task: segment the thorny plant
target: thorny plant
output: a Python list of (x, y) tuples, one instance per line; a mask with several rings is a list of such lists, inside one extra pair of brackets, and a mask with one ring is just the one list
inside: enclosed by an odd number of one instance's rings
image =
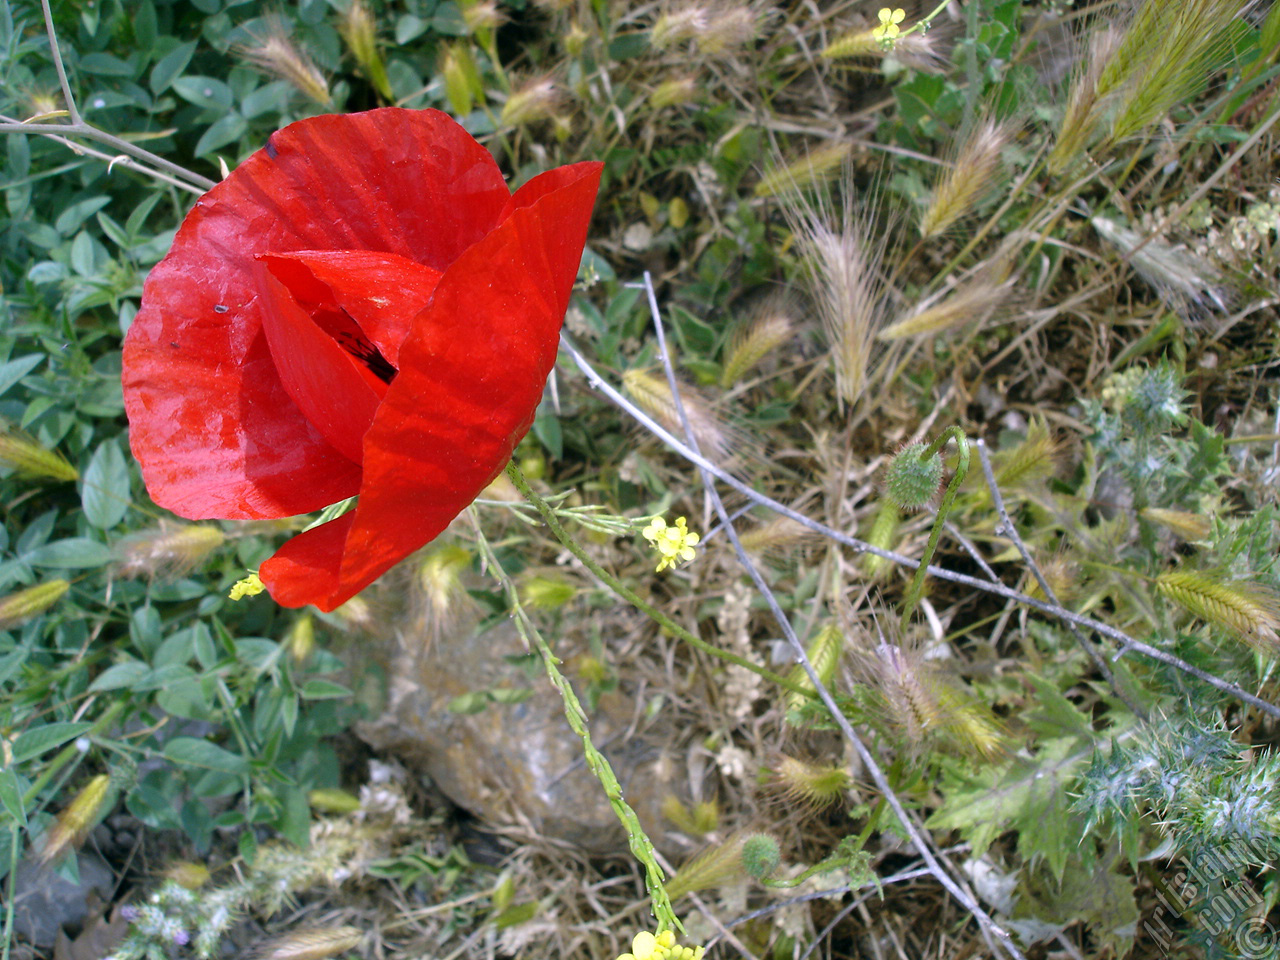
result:
[[(1036, 796), (1026, 792), (1024, 810), (980, 826), (961, 801), (996, 794), (1027, 758), (977, 774), (930, 756), (951, 800), (926, 823), (920, 819), (899, 732), (855, 693), (841, 696), (832, 672), (817, 668), (758, 556), (747, 550), (717, 484), (840, 548), (915, 570), (903, 614), (915, 606), (926, 576), (1000, 599), (1066, 630), (1072, 640), (1060, 646), (1051, 628), (1027, 627), (1040, 645), (1069, 663), (1071, 642), (1084, 654), (1079, 670), (1100, 677), (1096, 702), (1111, 712), (1109, 749), (1095, 724), (1051, 684), (1034, 680), (1044, 702), (1028, 722), (1040, 737), (1024, 767), (1038, 776), (1092, 754), (1072, 808), (1088, 819), (1073, 838), (1085, 862), (1104, 853), (1087, 831), (1098, 824), (1112, 828), (1119, 851), (1137, 864), (1139, 818), (1158, 815), (1178, 848), (1195, 854), (1218, 842), (1274, 834), (1273, 755), (1250, 761), (1222, 724), (1235, 703), (1280, 718), (1266, 688), (1280, 630), (1274, 571), (1275, 519), (1264, 507), (1251, 520), (1205, 519), (1221, 507), (1220, 479), (1231, 474), (1219, 438), (1185, 411), (1181, 369), (1165, 361), (1121, 375), (1086, 412), (1092, 450), (1077, 491), (1125, 488), (1139, 529), (1137, 550), (1114, 522), (1093, 516), (1083, 498), (1018, 483), (1032, 467), (992, 459), (983, 440), (974, 442), (986, 490), (948, 498), (937, 510), (923, 562), (899, 553), (882, 537), (854, 538), (840, 529), (847, 517), (825, 523), (758, 491), (715, 435), (714, 410), (679, 380), (653, 283), (642, 284), (666, 384), (664, 415), (616, 390), (566, 335), (561, 346), (592, 387), (699, 472), (706, 511), (717, 518), (699, 548), (725, 541), (775, 620), (823, 714), (853, 750), (879, 796), (859, 841), (881, 826), (906, 836), (923, 865), (884, 882), (930, 875), (974, 918), (994, 950), (1021, 957), (1010, 923), (994, 920), (980, 899), (1011, 913), (975, 881), (997, 834), (1017, 829), (1019, 849), (1061, 878), (1065, 847), (1035, 846)], [(1275, 300), (1265, 253), (1276, 231), (1265, 211), (1212, 242), (1259, 252), (1258, 264), (1210, 262), (1211, 250), (1188, 251), (1165, 242), (1207, 196), (1265, 145), (1280, 112), (1266, 96), (1280, 45), (1280, 6), (1264, 13), (1254, 61), (1244, 64), (1237, 87), (1210, 96), (1202, 117), (1246, 117), (1248, 130), (1206, 178), (1145, 219), (1138, 212), (1146, 189), (1193, 151), (1200, 119), (1159, 145), (1152, 132), (1181, 101), (1198, 94), (1241, 36), (1240, 1), (1145, 2), (1128, 22), (1099, 26), (1083, 51), (1055, 130), (1037, 153), (1016, 157), (1017, 129), (992, 102), (1012, 96), (1000, 66), (1025, 51), (1007, 4), (967, 4), (966, 40), (955, 51), (966, 85), (929, 87), (942, 64), (940, 31), (924, 32), (947, 4), (912, 25), (891, 7), (821, 47), (823, 61), (917, 69), (899, 88), (905, 146), (864, 140), (861, 146), (909, 157), (948, 121), (965, 130), (930, 188), (918, 177), (898, 192), (913, 199), (919, 221), (914, 246), (886, 272), (867, 238), (881, 228), (874, 218), (819, 223), (823, 204), (809, 205), (811, 285), (823, 306), (839, 401), (865, 409), (938, 338), (958, 370), (977, 354), (980, 333), (1009, 311), (1014, 277), (1033, 291), (1034, 305), (1017, 304), (1029, 322), (980, 359), (988, 371), (1030, 346), (1036, 333), (1058, 314), (1081, 309), (1112, 277), (1062, 303), (1040, 308), (1064, 272), (1064, 255), (1081, 236), (1058, 233), (1068, 216), (1080, 212), (1102, 240), (1169, 304), (1175, 327), (1211, 324), (1210, 344)], [(556, 123), (564, 101), (546, 80), (517, 89), (499, 63), (497, 12), (472, 3), (470, 26), (505, 98), (500, 112), (487, 103), (470, 50), (462, 43), (445, 50), (441, 64), (449, 99), (461, 114), (476, 105), (494, 121), (496, 139), (513, 158), (536, 123)], [(57, 45), (48, 0), (42, 0), (51, 49), (66, 107), (19, 122), (5, 117), (0, 132), (96, 140), (157, 181), (197, 194), (211, 182), (87, 123), (77, 109)], [(731, 57), (755, 36), (758, 9), (670, 5), (653, 25), (649, 42), (660, 52), (694, 47), (711, 61)], [(872, 651), (881, 711), (899, 698), (924, 729), (955, 708), (907, 637), (891, 628)], [(839, 143), (825, 160), (816, 153), (761, 180), (754, 201), (805, 211), (800, 195), (849, 158), (849, 147)], [(589, 142), (614, 146), (641, 108), (667, 109), (698, 92), (675, 77), (648, 97), (594, 111)], [(955, 527), (989, 511), (999, 519), (983, 536), (1017, 554), (1030, 579), (1023, 589), (1008, 587)], [(385, 88), (377, 47), (353, 3), (344, 30), (371, 85)], [(51, 608), (72, 586), (56, 579), (5, 600), (20, 624)], [(662, 924), (675, 924), (638, 825), (622, 811)], [(972, 576), (929, 561), (944, 531), (968, 548), (984, 576)], [(1208, 655), (1187, 616), (1242, 640), (1257, 664), (1224, 649)], [(1075, 577), (1057, 578), (1047, 554), (1071, 538), (1087, 547)], [(924, 241), (959, 235), (944, 266), (919, 284)], [(706, 643), (601, 569), (591, 572), (665, 621), (664, 629), (693, 643)], [(1115, 360), (1180, 348), (1166, 322)], [(1187, 703), (1171, 717), (1156, 685), (1134, 678), (1143, 662)], [(33, 799), (79, 754), (67, 746), (27, 793)], [(518, 623), (536, 645), (536, 629), (509, 577), (502, 581)], [(972, 844), (966, 851), (940, 850), (932, 829), (957, 828)], [(57, 837), (79, 837), (88, 814), (73, 802)], [(1166, 547), (1179, 537), (1188, 561), (1170, 570)], [(799, 131), (782, 123), (770, 132), (838, 136), (818, 123)], [(879, 329), (849, 326), (858, 311), (877, 313)], [(991, 249), (1016, 201), (1021, 220)], [(529, 485), (536, 512), (554, 527), (565, 511), (543, 510)], [(653, 223), (689, 217), (674, 201)], [(832, 264), (856, 270), (844, 285), (832, 282)], [(1003, 200), (991, 188), (1007, 173), (1015, 179)], [(1258, 815), (1252, 821), (1226, 815), (1240, 803)], [(1052, 451), (1022, 449), (1028, 461), (1052, 459)], [(673, 322), (686, 354), (689, 325)], [(752, 229), (749, 203), (734, 229)], [(809, 601), (815, 611), (833, 599), (821, 591)], [(763, 674), (794, 691), (797, 679)], [(79, 796), (104, 797), (100, 780)], [(599, 520), (614, 533), (632, 522)], [(878, 355), (877, 342), (903, 346)], [(1046, 176), (1052, 189), (1028, 192)], [(954, 428), (935, 431), (935, 448)]]

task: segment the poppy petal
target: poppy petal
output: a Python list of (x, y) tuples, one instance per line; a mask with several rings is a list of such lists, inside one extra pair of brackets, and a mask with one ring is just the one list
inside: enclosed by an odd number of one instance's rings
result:
[[(441, 275), (439, 271), (396, 255), (370, 251), (302, 251), (263, 257), (273, 272), (297, 297), (301, 289), (306, 289), (307, 298), (315, 303), (327, 298), (352, 317), (365, 335), (392, 366), (398, 366), (399, 347), (409, 330), (410, 322), (429, 301)], [(297, 265), (292, 272), (287, 269), (290, 262)]]
[(303, 310), (285, 286), (271, 273), (268, 265), (262, 262), (258, 267), (264, 331), (279, 378), (293, 402), (332, 447), (357, 464), (362, 460), (362, 442), (387, 387), (317, 324), (310, 313)]
[(356, 493), (360, 468), (332, 446), (290, 399), (277, 373), (263, 331), (254, 264), (257, 255), (304, 250), (379, 250), (441, 270), (494, 227), (511, 195), (490, 153), (444, 113), (389, 108), (360, 114), (314, 117), (288, 126), (199, 200), (178, 231), (169, 255), (151, 271), (144, 288), (143, 303), (125, 340), (123, 381), (132, 448), (154, 502), (188, 518), (258, 519), (306, 513)]
[(527, 204), (516, 207), (502, 224), (460, 256), (444, 273), (429, 305), (416, 317), (400, 352), (400, 368), (365, 438), (361, 497), (353, 513), (289, 540), (259, 572), (277, 602), (289, 607), (312, 603), (328, 611), (351, 597), (392, 565), (438, 536), (500, 471), (531, 424), (557, 352), (558, 336), (577, 272), (601, 172), (599, 163), (581, 163), (530, 182)]

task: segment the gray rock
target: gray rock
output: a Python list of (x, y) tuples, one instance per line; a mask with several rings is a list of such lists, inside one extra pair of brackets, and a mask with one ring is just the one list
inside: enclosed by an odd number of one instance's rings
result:
[(72, 883), (50, 868), (25, 859), (18, 865), (15, 876), (15, 901), (14, 930), (18, 937), (41, 947), (53, 946), (59, 930), (65, 926), (76, 932), (87, 916), (89, 893), (94, 890), (102, 900), (110, 897), (115, 881), (111, 869), (93, 853), (83, 852), (77, 855), (80, 884)]
[[(425, 645), (412, 638), (395, 650), (389, 641), (368, 652), (384, 666), (390, 679), (386, 709), (377, 720), (359, 725), (356, 732), (371, 746), (428, 775), (450, 800), (493, 825), (519, 823), (548, 838), (568, 841), (593, 854), (619, 853), (626, 850), (626, 839), (597, 779), (585, 767), (581, 741), (568, 725), (560, 696), (541, 672), (533, 680), (504, 658), (526, 652), (513, 626), (504, 623), (483, 633), (441, 638)], [(612, 764), (626, 797), (658, 848), (670, 848), (662, 835), (661, 801), (670, 793), (680, 793), (673, 784), (674, 764), (662, 762), (660, 744), (672, 743), (672, 731), (661, 719), (639, 732), (631, 732), (635, 705), (618, 692), (603, 696), (589, 724), (593, 741)], [(479, 713), (461, 714), (447, 710), (456, 697), (497, 688), (528, 689), (534, 692), (520, 703), (492, 703)], [(572, 651), (557, 651), (566, 659)]]

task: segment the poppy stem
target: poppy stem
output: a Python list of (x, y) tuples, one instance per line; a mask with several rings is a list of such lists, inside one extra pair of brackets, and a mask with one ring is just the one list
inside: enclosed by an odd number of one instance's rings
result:
[(664, 613), (645, 601), (597, 563), (563, 527), (551, 506), (534, 492), (523, 474), (513, 461), (506, 468), (507, 475), (520, 492), (537, 510), (558, 540), (596, 576), (620, 597), (647, 615), (666, 631), (706, 654), (743, 668), (792, 692), (816, 699), (815, 691), (772, 672), (744, 658), (709, 644), (678, 624)]

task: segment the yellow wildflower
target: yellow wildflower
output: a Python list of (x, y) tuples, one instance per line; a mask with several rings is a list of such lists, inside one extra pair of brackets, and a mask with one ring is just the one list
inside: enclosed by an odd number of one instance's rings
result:
[(232, 601), (237, 601), (247, 596), (255, 596), (265, 591), (265, 586), (256, 573), (251, 573), (250, 575), (236, 582), (230, 590), (229, 597)]
[(878, 13), (879, 25), (872, 32), (876, 39), (882, 41), (891, 41), (900, 34), (899, 24), (905, 19), (905, 10), (901, 8), (894, 9), (886, 8), (881, 8)]
[(637, 934), (633, 939), (632, 952), (620, 955), (617, 960), (701, 960), (705, 949), (702, 945), (695, 948), (676, 946), (674, 931), (665, 930), (656, 935), (645, 931)]
[(700, 534), (688, 530), (686, 517), (678, 517), (674, 526), (668, 525), (663, 517), (654, 517), (641, 534), (662, 554), (656, 570), (660, 572), (682, 561), (692, 561), (697, 553), (693, 548), (700, 540)]

